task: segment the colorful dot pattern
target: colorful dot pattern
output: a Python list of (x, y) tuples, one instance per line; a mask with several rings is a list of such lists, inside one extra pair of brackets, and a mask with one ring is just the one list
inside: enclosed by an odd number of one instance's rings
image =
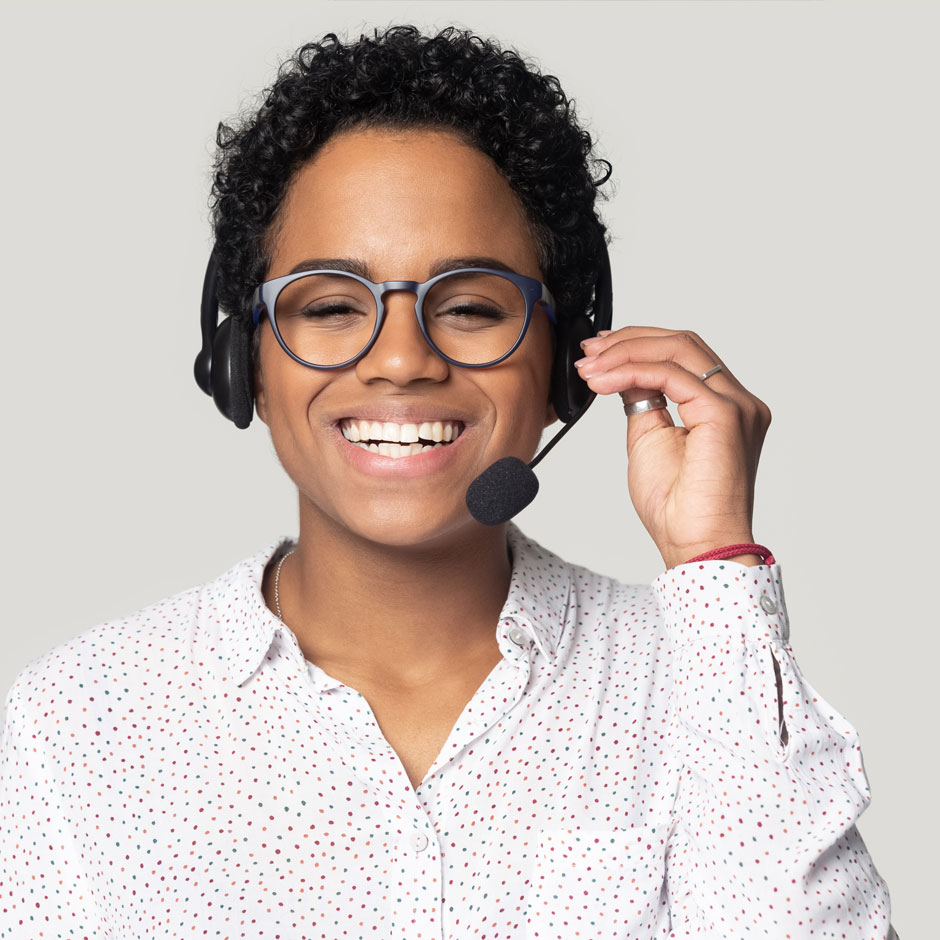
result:
[[(424, 780), (415, 790), (361, 695), (305, 661), (293, 634), (266, 608), (260, 588), (265, 564), (291, 545), (283, 539), (208, 584), (82, 634), (24, 669), (8, 696), (0, 782), (0, 936), (12, 938), (399, 938), (643, 940), (647, 938), (884, 939), (889, 931), (890, 898), (855, 825), (870, 800), (857, 731), (804, 678), (792, 654), (780, 568), (711, 561), (673, 567), (649, 585), (627, 585), (568, 564), (509, 526), (514, 576), (496, 632), (503, 658), (469, 702)], [(783, 729), (774, 659), (779, 666)]]

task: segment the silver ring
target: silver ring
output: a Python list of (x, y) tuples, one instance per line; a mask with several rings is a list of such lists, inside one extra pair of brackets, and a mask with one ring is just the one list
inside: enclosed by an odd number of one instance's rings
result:
[(629, 416), (655, 410), (667, 408), (667, 402), (665, 396), (660, 395), (652, 399), (642, 400), (628, 404), (624, 402), (624, 413)]
[[(627, 404), (624, 404), (624, 413), (628, 416), (643, 413), (654, 410), (662, 409), (667, 407), (667, 403), (666, 399), (662, 394), (652, 399), (643, 400)], [(712, 375), (722, 370), (722, 365), (718, 364), (699, 377), (703, 382)]]

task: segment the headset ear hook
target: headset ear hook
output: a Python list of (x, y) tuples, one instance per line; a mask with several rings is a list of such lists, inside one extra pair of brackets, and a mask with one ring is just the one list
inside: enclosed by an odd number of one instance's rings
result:
[(194, 377), (199, 387), (208, 395), (212, 396), (211, 375), (213, 352), (213, 345), (217, 327), (218, 314), (217, 283), (217, 263), (215, 249), (213, 248), (205, 272), (202, 291), (200, 320), (202, 340), (202, 346), (194, 361)]

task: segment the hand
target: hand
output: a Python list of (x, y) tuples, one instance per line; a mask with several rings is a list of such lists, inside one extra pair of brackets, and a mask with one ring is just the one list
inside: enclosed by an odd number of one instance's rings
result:
[[(667, 408), (629, 416), (627, 432), (628, 486), (633, 505), (669, 568), (699, 554), (729, 544), (754, 541), (752, 527), (754, 490), (760, 452), (772, 415), (766, 404), (746, 390), (702, 339), (693, 332), (650, 327), (630, 326), (584, 341), (585, 358), (575, 364), (591, 389), (601, 395), (619, 393), (625, 405), (663, 393), (676, 404), (685, 427), (676, 427)], [(719, 363), (723, 369), (703, 382), (700, 376)]]

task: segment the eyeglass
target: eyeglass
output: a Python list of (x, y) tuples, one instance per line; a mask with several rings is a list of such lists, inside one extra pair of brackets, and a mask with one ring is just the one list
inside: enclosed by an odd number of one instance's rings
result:
[(281, 348), (299, 364), (319, 369), (338, 369), (351, 365), (367, 353), (376, 341), (385, 319), (384, 295), (391, 290), (415, 293), (414, 311), (423, 335), (432, 349), (450, 364), (471, 368), (485, 368), (503, 361), (519, 347), (530, 324), (536, 303), (542, 303), (553, 326), (556, 322), (553, 296), (542, 281), (512, 272), (472, 267), (449, 271), (423, 282), (403, 281), (373, 282), (354, 273), (335, 270), (302, 271), (265, 281), (256, 288), (252, 299), (253, 323), (256, 327), (262, 315), (267, 314)]

